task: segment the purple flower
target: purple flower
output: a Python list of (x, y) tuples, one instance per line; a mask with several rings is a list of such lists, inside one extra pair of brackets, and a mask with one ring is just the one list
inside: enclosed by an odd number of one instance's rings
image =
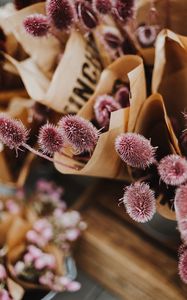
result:
[(40, 128), (38, 139), (39, 146), (43, 153), (49, 154), (53, 155), (56, 152), (60, 152), (61, 148), (63, 147), (64, 141), (63, 137), (60, 131), (59, 132), (59, 128), (52, 124), (46, 123), (48, 124), (46, 124)]
[(143, 136), (139, 134), (133, 133), (125, 133), (120, 135), (116, 138), (115, 145), (116, 152), (117, 152), (122, 160), (130, 166), (133, 167), (137, 168), (144, 169), (148, 167), (155, 162), (155, 152), (156, 148), (152, 147), (150, 141)]
[(128, 107), (129, 105), (130, 107), (130, 102), (129, 100), (130, 96), (130, 92), (128, 87), (126, 86), (122, 86), (124, 87), (119, 88), (116, 93), (115, 96), (116, 101), (124, 108)]
[(153, 46), (157, 37), (158, 32), (158, 28), (157, 30), (156, 26), (146, 25), (142, 25), (138, 27), (136, 31), (138, 40), (142, 47), (149, 47)]
[(46, 7), (47, 15), (51, 23), (55, 27), (60, 30), (69, 30), (73, 25), (76, 20), (76, 13), (75, 8), (72, 1), (68, 0), (47, 0), (46, 3)]
[(183, 185), (181, 185), (176, 191), (174, 202), (176, 215), (176, 218), (178, 222), (178, 228), (180, 232), (181, 236), (185, 243), (187, 243), (187, 200), (186, 202), (187, 196), (187, 184)]
[(23, 22), (23, 25), (27, 33), (35, 37), (41, 37), (46, 36), (49, 30), (49, 26), (48, 19), (47, 17), (41, 14), (33, 14), (26, 17)]
[(128, 18), (132, 18), (134, 10), (134, 0), (115, 0), (114, 3), (113, 12), (114, 16), (120, 20), (121, 22), (125, 23), (130, 19)]
[(59, 127), (61, 131), (61, 132), (65, 139), (72, 147), (77, 153), (81, 153), (85, 151), (92, 152), (94, 149), (97, 143), (99, 135), (97, 130), (92, 124), (92, 123), (87, 120), (86, 120), (81, 117), (72, 115), (69, 115), (62, 118), (59, 123)]
[(182, 281), (187, 284), (187, 250), (185, 250), (179, 257), (179, 265), (178, 263), (179, 274)]
[(123, 202), (130, 217), (137, 222), (141, 222), (142, 223), (147, 222), (152, 219), (152, 218), (156, 211), (156, 200), (154, 194), (154, 192), (150, 189), (149, 184), (136, 182), (136, 183), (129, 186), (125, 188), (125, 190), (123, 198)]
[(187, 179), (187, 160), (184, 158), (177, 155), (171, 154), (173, 155), (168, 155), (166, 156), (159, 162), (158, 169), (159, 174), (163, 182), (169, 185), (171, 185), (176, 186), (184, 183)]
[(92, 8), (91, 4), (89, 2), (82, 0), (77, 0), (76, 3), (76, 7), (79, 20), (82, 23), (83, 27), (87, 30), (91, 30), (97, 26), (98, 24), (98, 18), (95, 12)]
[(11, 149), (15, 148), (16, 150), (25, 143), (28, 137), (28, 131), (25, 127), (21, 121), (12, 119), (12, 118), (7, 115), (3, 114), (5, 113), (0, 113), (0, 141)]
[(95, 102), (94, 109), (96, 120), (100, 126), (105, 128), (107, 130), (109, 125), (111, 112), (115, 111), (121, 108), (120, 104), (112, 97), (108, 95), (103, 95), (98, 97), (97, 97)]
[(94, 10), (100, 13), (101, 14), (106, 15), (104, 14), (108, 14), (110, 13), (112, 8), (112, 4), (110, 0), (94, 0), (92, 1)]

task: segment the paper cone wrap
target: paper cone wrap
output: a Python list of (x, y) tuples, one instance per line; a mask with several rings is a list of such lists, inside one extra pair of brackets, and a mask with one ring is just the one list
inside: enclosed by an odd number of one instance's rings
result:
[(185, 128), (184, 117), (182, 113), (186, 110), (187, 102), (187, 42), (187, 38), (176, 34), (168, 30), (163, 30), (158, 36), (156, 44), (156, 50), (155, 63), (153, 72), (152, 89), (153, 93), (158, 92), (163, 96), (164, 101), (167, 113), (170, 118), (177, 120), (180, 133)]
[[(121, 161), (115, 150), (114, 144), (117, 136), (121, 133), (128, 131), (133, 131), (141, 107), (146, 98), (146, 91), (144, 71), (142, 60), (139, 56), (128, 55), (120, 58), (113, 63), (106, 69), (103, 72), (100, 79), (94, 94), (80, 111), (78, 115), (88, 120), (92, 120), (94, 117), (93, 107), (97, 96), (109, 93), (111, 93), (114, 84), (117, 79), (124, 81), (129, 79), (130, 87), (130, 107), (113, 112), (111, 114), (109, 130), (106, 132), (101, 134), (95, 149), (87, 164), (83, 165), (81, 170), (78, 171), (63, 167), (62, 165), (56, 163), (55, 166), (60, 173), (72, 174), (85, 175), (109, 178), (118, 178), (126, 180), (129, 180), (129, 175), (127, 171), (127, 167)], [(68, 159), (60, 153), (55, 154), (55, 159), (71, 166), (77, 164), (76, 159)]]

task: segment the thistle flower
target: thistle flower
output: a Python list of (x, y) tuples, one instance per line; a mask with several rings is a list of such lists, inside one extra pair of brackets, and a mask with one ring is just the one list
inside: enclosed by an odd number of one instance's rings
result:
[(143, 136), (139, 134), (133, 133), (126, 133), (119, 135), (116, 139), (115, 143), (115, 147), (116, 151), (122, 160), (130, 166), (133, 167), (137, 168), (144, 169), (148, 167), (155, 162), (155, 152), (156, 148), (152, 147), (150, 141)]
[(81, 0), (77, 0), (76, 3), (77, 14), (79, 19), (81, 22), (83, 26), (86, 30), (90, 30), (94, 28), (98, 25), (98, 18), (95, 12), (92, 8), (91, 4), (89, 2)]
[(53, 155), (56, 152), (60, 152), (61, 148), (63, 147), (64, 141), (63, 137), (61, 133), (58, 128), (52, 124), (46, 123), (48, 124), (46, 124), (40, 128), (38, 139), (39, 146), (43, 153), (49, 154)]
[(126, 187), (123, 198), (123, 202), (126, 208), (127, 212), (133, 220), (143, 223), (148, 221), (151, 220), (156, 210), (156, 202), (155, 198), (154, 193), (150, 188), (148, 184), (136, 182), (136, 183)]
[(26, 32), (31, 35), (35, 37), (41, 37), (46, 36), (49, 30), (49, 27), (48, 18), (42, 14), (34, 14), (27, 16), (23, 21), (23, 25), (25, 29)]
[(112, 6), (111, 1), (109, 0), (93, 0), (92, 3), (94, 10), (98, 12), (103, 15), (108, 14), (111, 12)]
[(103, 95), (98, 97), (97, 96), (96, 101), (94, 107), (94, 109), (96, 120), (100, 126), (105, 128), (106, 129), (107, 129), (109, 125), (111, 112), (115, 111), (121, 108), (120, 104), (117, 102), (116, 102), (114, 98), (108, 95)]
[(22, 147), (24, 143), (26, 143), (28, 136), (28, 131), (25, 127), (21, 121), (12, 119), (7, 115), (3, 113), (0, 113), (0, 141), (11, 149), (15, 148), (16, 150), (20, 148), (21, 145)]
[(130, 17), (131, 18), (132, 18), (134, 10), (134, 0), (115, 0), (114, 2), (113, 9), (113, 13), (115, 17), (119, 18), (120, 21), (124, 23), (126, 23)]
[(182, 281), (187, 284), (187, 250), (185, 250), (179, 257), (179, 263), (178, 265), (179, 275)]
[(187, 201), (186, 203), (187, 195), (187, 184), (183, 185), (181, 185), (176, 191), (174, 202), (176, 215), (176, 218), (178, 222), (178, 228), (180, 232), (181, 236), (185, 243), (187, 243)]
[(69, 115), (62, 118), (59, 123), (59, 127), (61, 131), (61, 132), (65, 139), (72, 147), (77, 153), (81, 153), (85, 151), (92, 152), (94, 149), (97, 143), (99, 135), (97, 130), (92, 124), (92, 123), (86, 120), (81, 117), (72, 115)]
[(136, 32), (138, 40), (142, 47), (148, 47), (153, 46), (157, 37), (158, 31), (156, 27), (157, 26), (151, 25), (142, 25), (137, 28)]
[(130, 106), (129, 97), (130, 99), (130, 92), (128, 87), (126, 86), (119, 88), (116, 93), (115, 96), (116, 101), (119, 103), (120, 103), (121, 107), (125, 108), (129, 106)]
[(60, 30), (69, 30), (73, 25), (76, 20), (76, 13), (75, 8), (71, 0), (47, 0), (46, 5), (46, 9), (47, 15), (51, 23), (55, 27)]
[(187, 179), (187, 160), (183, 157), (181, 157), (178, 155), (171, 154), (173, 155), (168, 155), (166, 156), (159, 162), (158, 169), (159, 174), (163, 182), (169, 185), (171, 185), (176, 186), (184, 183)]

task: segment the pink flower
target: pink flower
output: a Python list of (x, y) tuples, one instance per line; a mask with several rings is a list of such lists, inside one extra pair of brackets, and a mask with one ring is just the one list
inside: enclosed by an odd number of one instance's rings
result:
[(116, 101), (119, 103), (120, 103), (121, 107), (125, 108), (129, 106), (130, 106), (129, 97), (130, 99), (130, 92), (128, 87), (126, 86), (119, 88), (116, 93), (115, 96)]
[(181, 185), (176, 191), (175, 199), (174, 201), (176, 216), (176, 218), (178, 222), (178, 228), (181, 234), (181, 236), (185, 243), (187, 243), (187, 201), (186, 203), (187, 195), (187, 184), (183, 185)]
[(54, 269), (56, 266), (56, 261), (55, 257), (51, 254), (43, 253), (43, 255), (35, 260), (34, 265), (37, 270), (41, 270), (45, 268)]
[(137, 36), (140, 44), (144, 47), (149, 47), (153, 46), (157, 37), (158, 31), (158, 30), (155, 26), (147, 25), (142, 25), (137, 28)]
[(71, 281), (66, 287), (67, 291), (71, 292), (75, 292), (79, 290), (80, 290), (81, 286), (81, 284), (79, 282), (75, 281)]
[(177, 155), (171, 154), (173, 155), (168, 155), (166, 156), (159, 162), (158, 169), (159, 174), (163, 182), (169, 185), (171, 185), (176, 186), (184, 183), (187, 179), (187, 160), (184, 158)]
[(54, 278), (54, 274), (50, 271), (48, 271), (43, 274), (45, 275), (40, 276), (39, 279), (39, 283), (46, 286), (51, 287), (53, 283)]
[(18, 214), (20, 210), (20, 207), (14, 200), (10, 199), (6, 201), (6, 207), (8, 211), (12, 214)]
[(42, 256), (42, 251), (40, 249), (33, 245), (29, 245), (27, 249), (28, 249), (29, 253), (32, 255), (33, 259), (34, 259), (38, 258)]
[(34, 260), (34, 258), (32, 254), (30, 253), (26, 253), (24, 256), (24, 262), (26, 265), (30, 265)]
[(99, 135), (97, 130), (92, 124), (92, 123), (86, 120), (81, 117), (72, 115), (69, 115), (62, 118), (59, 123), (59, 126), (63, 136), (64, 136), (67, 141), (74, 149), (77, 153), (81, 153), (85, 151), (92, 152), (94, 149), (98, 140)]
[(1, 289), (0, 292), (0, 299), (3, 300), (12, 300), (12, 299), (9, 295), (8, 291), (5, 289)]
[(66, 231), (66, 236), (67, 240), (72, 241), (70, 242), (77, 240), (80, 235), (80, 230), (75, 228), (76, 229), (70, 229)]
[(133, 133), (125, 133), (120, 135), (116, 138), (115, 145), (116, 152), (117, 152), (122, 160), (130, 166), (133, 167), (137, 168), (144, 169), (148, 167), (155, 162), (155, 152), (156, 148), (152, 147), (150, 141), (143, 136), (139, 134)]
[(179, 257), (179, 265), (178, 263), (179, 274), (182, 281), (187, 284), (187, 250), (185, 250)]
[(121, 108), (120, 104), (117, 102), (116, 102), (114, 98), (108, 95), (103, 95), (98, 97), (97, 97), (95, 102), (94, 109), (96, 120), (101, 127), (105, 127), (107, 129), (109, 125), (111, 112), (115, 111)]
[(95, 28), (98, 24), (98, 18), (95, 12), (92, 8), (91, 4), (89, 2), (82, 0), (77, 0), (76, 3), (77, 13), (79, 20), (82, 24), (82, 25), (86, 30), (90, 30)]
[(42, 232), (42, 237), (48, 241), (50, 241), (51, 240), (53, 236), (53, 232), (52, 227), (47, 227), (49, 228), (45, 228)]
[(62, 225), (66, 228), (71, 227), (75, 227), (80, 222), (81, 218), (79, 212), (75, 211), (71, 211), (64, 213), (61, 220), (60, 221)]
[(26, 32), (31, 35), (35, 37), (41, 37), (46, 36), (49, 30), (49, 27), (48, 18), (42, 14), (36, 14), (38, 13), (27, 16), (24, 20), (23, 22), (23, 26), (24, 26)]
[(25, 268), (25, 265), (23, 261), (18, 261), (18, 263), (17, 261), (14, 267), (14, 268), (16, 275), (18, 275), (22, 273)]
[(5, 268), (3, 264), (0, 264), (0, 281), (4, 281), (7, 277), (6, 269)]
[(38, 139), (39, 146), (43, 153), (49, 154), (53, 155), (56, 152), (60, 152), (61, 148), (63, 147), (64, 141), (63, 137), (61, 133), (58, 128), (52, 124), (46, 123), (48, 124), (46, 124), (40, 128)]
[(26, 236), (28, 242), (33, 243), (40, 247), (45, 247), (47, 245), (48, 241), (40, 234), (33, 230), (29, 230), (26, 235)]
[(125, 188), (124, 196), (123, 197), (123, 201), (126, 208), (127, 212), (133, 220), (143, 223), (148, 221), (151, 220), (156, 211), (156, 200), (154, 194), (154, 192), (150, 189), (149, 184), (136, 182), (136, 183), (129, 186)]
[(110, 13), (112, 8), (112, 4), (110, 0), (94, 0), (92, 1), (94, 10), (100, 13), (101, 14), (106, 15), (104, 14), (108, 14)]
[(68, 0), (47, 0), (46, 5), (46, 7), (47, 15), (52, 25), (56, 27), (57, 29), (62, 30), (69, 30), (73, 25), (76, 20), (76, 13), (74, 5), (72, 1)]
[(33, 226), (33, 229), (40, 233), (42, 233), (44, 229), (45, 230), (47, 228), (51, 228), (51, 224), (45, 219), (40, 219), (36, 221)]
[(10, 149), (14, 149), (13, 148), (17, 149), (26, 142), (26, 141), (28, 137), (28, 132), (27, 130), (21, 121), (12, 119), (7, 115), (3, 113), (0, 113), (0, 140), (3, 144), (7, 145)]

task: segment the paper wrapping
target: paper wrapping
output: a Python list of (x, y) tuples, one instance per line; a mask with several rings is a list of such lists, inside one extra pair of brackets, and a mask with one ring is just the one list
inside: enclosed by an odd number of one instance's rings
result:
[[(171, 123), (167, 114), (162, 96), (159, 94), (153, 94), (145, 101), (141, 108), (141, 110), (137, 120), (134, 132), (141, 134), (147, 138), (151, 139), (151, 143), (154, 147), (158, 147), (156, 154), (157, 161), (158, 160), (169, 154), (180, 154), (180, 150), (178, 145), (178, 141), (173, 130)], [(159, 185), (156, 192), (160, 194), (157, 200), (157, 212), (166, 218), (170, 219), (175, 220), (175, 213), (173, 209), (169, 205), (169, 201), (165, 201), (164, 197), (167, 196), (162, 195), (162, 191), (159, 191)]]
[(187, 37), (177, 35), (169, 30), (162, 30), (158, 36), (156, 44), (156, 48), (155, 63), (153, 72), (152, 89), (153, 93), (158, 91), (163, 97), (167, 113), (169, 117), (177, 121), (178, 129), (181, 134), (185, 127), (184, 121), (184, 117), (182, 113), (186, 110), (187, 102), (187, 41)]
[(24, 289), (10, 278), (8, 278), (6, 283), (8, 288), (8, 290), (12, 298), (12, 299), (16, 300), (20, 300), (23, 299), (24, 293)]
[[(32, 228), (32, 224), (25, 220), (21, 218), (17, 218), (14, 222), (10, 228), (10, 229), (7, 234), (7, 241), (6, 239), (8, 249), (7, 258), (7, 266), (12, 279), (17, 283), (27, 290), (37, 289), (40, 290), (50, 290), (46, 287), (41, 285), (28, 282), (18, 278), (15, 274), (14, 270), (14, 266), (17, 261), (22, 259), (23, 256), (26, 250), (27, 245), (26, 236), (27, 231), (31, 229)], [(64, 260), (64, 256), (63, 252), (54, 245), (53, 244), (49, 244), (43, 249), (42, 249), (44, 252), (53, 254), (55, 256), (56, 260), (56, 264), (57, 266), (55, 271), (57, 275), (62, 275), (65, 273)]]
[[(73, 31), (70, 36), (64, 52), (54, 73), (50, 80), (33, 61), (31, 57), (23, 61), (19, 62), (9, 55), (5, 54), (5, 59), (16, 68), (21, 78), (30, 97), (35, 100), (61, 113), (77, 113), (94, 92), (97, 83), (102, 69), (98, 52), (92, 38), (86, 40), (79, 32)], [(43, 53), (44, 56), (45, 51)]]
[[(132, 55), (127, 55), (118, 59), (102, 72), (100, 79), (94, 94), (79, 112), (78, 115), (79, 115), (88, 120), (92, 120), (94, 116), (93, 107), (97, 96), (109, 93), (111, 93), (113, 85), (117, 79), (124, 81), (129, 81), (130, 85), (130, 107), (113, 112), (111, 114), (109, 130), (106, 132), (101, 134), (95, 149), (87, 164), (84, 165), (79, 171), (66, 168), (59, 164), (55, 163), (55, 167), (62, 173), (95, 176), (109, 178), (115, 178), (129, 180), (129, 176), (126, 165), (122, 163), (122, 162), (115, 150), (114, 145), (116, 137), (121, 133), (134, 130), (135, 124), (141, 107), (146, 98), (146, 88), (144, 70), (142, 59), (140, 57)], [(61, 154), (55, 154), (55, 159), (71, 166), (77, 164), (76, 159), (69, 159)]]

